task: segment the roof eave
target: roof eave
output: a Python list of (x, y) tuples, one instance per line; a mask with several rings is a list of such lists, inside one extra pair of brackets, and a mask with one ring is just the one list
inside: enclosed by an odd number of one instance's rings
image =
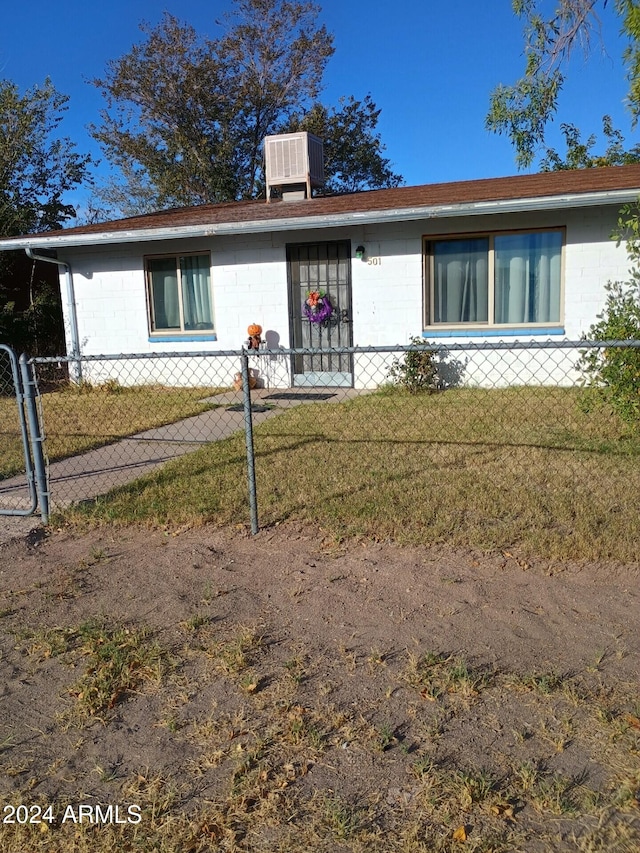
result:
[(342, 227), (352, 225), (366, 225), (429, 219), (443, 219), (457, 217), (553, 210), (609, 204), (623, 204), (636, 200), (640, 190), (636, 188), (527, 198), (469, 202), (445, 205), (430, 205), (382, 210), (345, 212), (313, 216), (293, 216), (276, 219), (264, 219), (239, 222), (229, 222), (84, 233), (30, 236), (0, 240), (0, 250), (19, 249), (52, 249), (204, 237)]

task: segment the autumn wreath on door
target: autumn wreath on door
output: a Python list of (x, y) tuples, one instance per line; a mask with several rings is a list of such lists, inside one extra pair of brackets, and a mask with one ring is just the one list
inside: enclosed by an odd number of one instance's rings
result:
[(324, 290), (312, 290), (307, 292), (305, 300), (303, 304), (303, 313), (310, 322), (319, 324), (330, 318), (333, 312), (333, 307), (329, 298)]

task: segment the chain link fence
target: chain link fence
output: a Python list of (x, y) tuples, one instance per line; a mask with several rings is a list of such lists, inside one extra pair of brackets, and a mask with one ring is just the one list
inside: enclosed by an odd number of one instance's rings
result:
[(18, 510), (32, 507), (32, 497), (29, 492), (26, 465), (25, 421), (20, 399), (17, 361), (12, 351), (8, 348), (0, 347), (0, 443), (3, 462), (0, 474), (0, 487), (3, 479), (14, 478), (13, 488), (0, 491), (0, 509), (9, 514)]
[(48, 520), (48, 499), (35, 383), (32, 369), (24, 356), (19, 359), (10, 347), (0, 343), (0, 516), (29, 516), (35, 512), (40, 502), (42, 519)]
[[(257, 430), (255, 438), (257, 490), (261, 524), (271, 524), (289, 517), (301, 517), (320, 525), (330, 536), (364, 535), (416, 543), (426, 541), (507, 550), (527, 544), (526, 550), (569, 557), (575, 555), (640, 560), (640, 515), (636, 509), (640, 485), (640, 342), (561, 342), (437, 345), (353, 350), (354, 385), (345, 401), (336, 396), (306, 409), (301, 407)], [(586, 370), (590, 358), (606, 365), (618, 359), (627, 375), (627, 393), (635, 403), (635, 416), (620, 418), (612, 388), (588, 381), (596, 378)]]
[(210, 442), (223, 439), (243, 427), (240, 352), (151, 355), (88, 356), (79, 358), (33, 358), (39, 390), (50, 486), (52, 508), (58, 508), (104, 494)]
[[(85, 501), (126, 485), (117, 499), (131, 504), (130, 517), (181, 524), (194, 517), (246, 523), (251, 508), (252, 529), (296, 516), (319, 525), (331, 535), (364, 534), (410, 541), (428, 540), (507, 549), (533, 536), (541, 549), (570, 554), (572, 543), (581, 542), (581, 553), (637, 558), (638, 526), (637, 497), (640, 487), (640, 398), (635, 419), (619, 417), (608, 388), (585, 386), (587, 353), (609, 360), (624, 354), (640, 395), (640, 342), (560, 342), (426, 345), (346, 348), (336, 351), (290, 349), (209, 353), (83, 357), (72, 364), (69, 359), (33, 359), (40, 392), (53, 507)], [(340, 355), (335, 387), (327, 366), (335, 354)], [(3, 459), (0, 466), (7, 485), (15, 471)], [(625, 551), (612, 545), (616, 537), (630, 543)], [(206, 472), (207, 487), (193, 491)], [(169, 480), (179, 492), (168, 499)], [(324, 387), (313, 385), (321, 373)]]

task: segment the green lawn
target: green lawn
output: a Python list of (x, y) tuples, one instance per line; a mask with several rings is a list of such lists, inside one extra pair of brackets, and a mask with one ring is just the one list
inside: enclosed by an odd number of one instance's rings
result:
[[(340, 404), (314, 404), (295, 408), (255, 428), (256, 468), (261, 526), (296, 518), (315, 524), (334, 537), (363, 536), (408, 543), (441, 543), (485, 549), (506, 549), (543, 557), (639, 560), (640, 522), (635, 496), (640, 492), (640, 435), (629, 431), (603, 407), (587, 413), (580, 408), (577, 390), (523, 387), (499, 390), (457, 389), (438, 394), (414, 395), (385, 390)], [(100, 499), (88, 507), (71, 511), (70, 518), (170, 526), (202, 523), (247, 523), (245, 437), (239, 435), (210, 445)]]

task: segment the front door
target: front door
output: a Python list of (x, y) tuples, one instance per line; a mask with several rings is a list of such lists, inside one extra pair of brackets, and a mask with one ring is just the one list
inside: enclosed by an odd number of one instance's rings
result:
[[(287, 247), (287, 256), (292, 344), (294, 348), (312, 348), (324, 351), (310, 355), (295, 355), (292, 359), (293, 384), (297, 386), (353, 386), (353, 354), (331, 352), (337, 348), (352, 346), (351, 265), (351, 249), (349, 241), (319, 243), (291, 245)], [(327, 310), (318, 311), (318, 305), (310, 305), (317, 297), (313, 294), (324, 294), (323, 300), (328, 298), (332, 311), (327, 317)]]

